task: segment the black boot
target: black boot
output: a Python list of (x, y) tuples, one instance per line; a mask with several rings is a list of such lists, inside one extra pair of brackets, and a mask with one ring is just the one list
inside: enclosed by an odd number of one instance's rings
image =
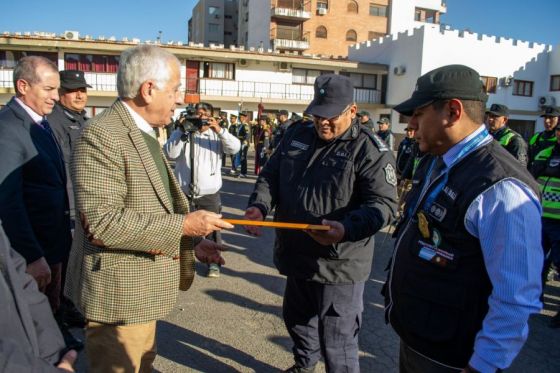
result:
[(306, 368), (298, 366), (299, 365), (295, 365), (293, 366), (283, 372), (290, 373), (311, 373), (315, 372), (315, 366), (310, 367)]

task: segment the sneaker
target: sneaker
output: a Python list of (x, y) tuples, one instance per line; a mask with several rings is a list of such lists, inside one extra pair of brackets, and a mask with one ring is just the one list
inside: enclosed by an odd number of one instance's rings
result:
[(218, 264), (213, 263), (208, 266), (208, 270), (207, 277), (212, 278), (216, 278), (220, 277), (220, 268)]
[(311, 373), (315, 372), (315, 366), (310, 367), (306, 368), (298, 366), (299, 365), (295, 365), (293, 366), (283, 372), (290, 373)]
[(229, 171), (229, 174), (232, 175), (236, 175), (237, 174), (236, 170), (233, 170), (233, 169)]
[(239, 177), (242, 178), (247, 178), (247, 174), (240, 174)]

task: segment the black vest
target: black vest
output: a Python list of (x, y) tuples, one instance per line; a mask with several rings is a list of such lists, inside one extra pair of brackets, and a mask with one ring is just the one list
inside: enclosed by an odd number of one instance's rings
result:
[(409, 212), (408, 208), (418, 199), (433, 158), (429, 156), (423, 158), (413, 179), (413, 187), (407, 199), (407, 214), (397, 228), (397, 240), (388, 286), (385, 292), (386, 304), (386, 317), (399, 335), (411, 348), (441, 363), (459, 368), (466, 366), (473, 352), (475, 336), (481, 329), (483, 320), (488, 311), (488, 300), (492, 287), (486, 269), (479, 240), (468, 232), (464, 225), (465, 214), (472, 201), (495, 183), (505, 178), (515, 178), (526, 184), (539, 196), (538, 186), (528, 172), (496, 142), (492, 141), (472, 152), (450, 169), (447, 183), (430, 206), (423, 207), (425, 198), (442, 177), (435, 179), (419, 206), (426, 219), (430, 238), (424, 238), (419, 227), (417, 212)]

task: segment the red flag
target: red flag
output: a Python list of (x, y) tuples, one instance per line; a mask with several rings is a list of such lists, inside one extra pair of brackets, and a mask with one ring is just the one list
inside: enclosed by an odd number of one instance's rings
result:
[(257, 121), (261, 116), (264, 110), (264, 105), (263, 107), (262, 100), (258, 105)]

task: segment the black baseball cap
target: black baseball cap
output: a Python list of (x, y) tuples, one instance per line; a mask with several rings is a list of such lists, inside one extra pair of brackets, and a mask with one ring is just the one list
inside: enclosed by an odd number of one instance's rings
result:
[(366, 116), (370, 117), (371, 116), (369, 112), (364, 110), (363, 110), (357, 113), (358, 118), (359, 117)]
[(354, 88), (350, 79), (346, 76), (335, 74), (324, 74), (317, 77), (314, 84), (314, 97), (305, 111), (306, 113), (323, 118), (332, 118), (342, 113), (349, 105), (353, 103)]
[(410, 98), (394, 107), (394, 110), (406, 116), (412, 116), (415, 109), (425, 106), (439, 100), (452, 99), (459, 99), (486, 102), (488, 97), (484, 91), (482, 82), (478, 73), (472, 68), (462, 65), (447, 65), (433, 70), (421, 76), (417, 81), (415, 89)]
[(547, 106), (546, 108), (545, 106), (543, 113), (539, 116), (542, 117), (556, 117), (560, 116), (560, 110), (557, 108), (553, 106)]
[(390, 125), (390, 120), (388, 119), (390, 118), (385, 117), (381, 118), (381, 119), (377, 121), (377, 124), (385, 124)]
[(486, 114), (492, 114), (496, 116), (503, 116), (508, 117), (509, 115), (509, 109), (507, 106), (499, 104), (492, 104), (488, 110), (487, 109)]
[(247, 117), (248, 115), (249, 114), (245, 111), (241, 111), (243, 112), (239, 112), (239, 117)]
[(59, 72), (60, 78), (60, 84), (61, 88), (68, 89), (88, 88), (92, 88), (92, 86), (88, 84), (85, 79), (83, 71), (75, 70), (64, 70)]
[(279, 115), (284, 115), (288, 117), (289, 116), (289, 112), (286, 110), (279, 110), (278, 115), (281, 116)]

